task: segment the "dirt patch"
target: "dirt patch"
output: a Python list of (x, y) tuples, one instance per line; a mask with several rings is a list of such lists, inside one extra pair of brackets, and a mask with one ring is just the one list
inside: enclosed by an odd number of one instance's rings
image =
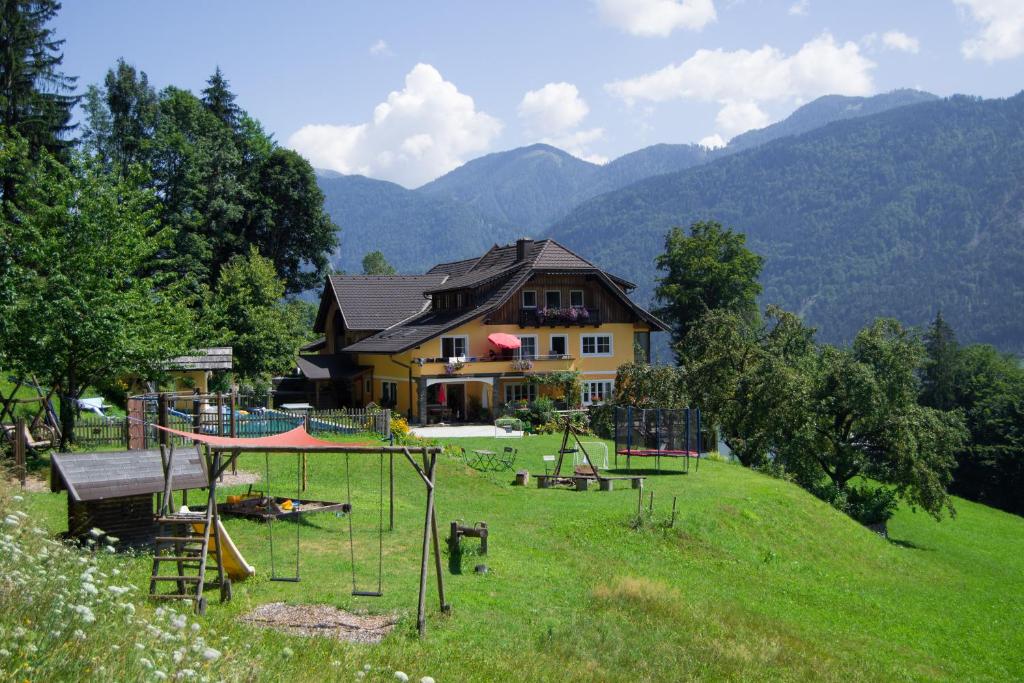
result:
[(394, 627), (397, 622), (397, 617), (393, 615), (357, 615), (326, 605), (290, 605), (278, 602), (266, 604), (241, 617), (242, 621), (259, 627), (270, 628), (294, 635), (315, 636), (327, 637), (349, 642), (368, 643), (379, 643)]
[(259, 474), (253, 472), (239, 471), (234, 474), (228, 472), (224, 473), (223, 478), (217, 481), (219, 486), (234, 486), (252, 484), (259, 482), (261, 478)]

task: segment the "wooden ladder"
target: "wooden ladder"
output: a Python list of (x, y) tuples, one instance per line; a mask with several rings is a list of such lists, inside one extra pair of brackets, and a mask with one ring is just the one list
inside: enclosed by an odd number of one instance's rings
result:
[[(165, 486), (157, 520), (159, 530), (156, 537), (149, 594), (151, 600), (190, 600), (195, 602), (195, 611), (202, 616), (206, 611), (206, 600), (203, 594), (205, 586), (211, 532), (217, 522), (214, 512), (216, 505), (215, 494), (211, 487), (205, 512), (176, 513), (172, 511), (173, 499), (172, 471), (174, 451), (173, 444), (165, 458), (165, 447), (161, 446), (161, 457), (165, 473)], [(231, 590), (230, 581), (224, 576), (220, 542), (215, 542), (214, 565), (218, 574), (222, 602), (230, 599)], [(174, 584), (176, 591), (169, 593), (159, 591), (160, 587), (168, 583)], [(202, 532), (194, 530), (197, 524), (202, 524)]]

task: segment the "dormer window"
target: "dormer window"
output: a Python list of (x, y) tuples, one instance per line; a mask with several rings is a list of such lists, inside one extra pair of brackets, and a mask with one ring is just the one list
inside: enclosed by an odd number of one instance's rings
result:
[(533, 309), (537, 308), (537, 292), (534, 290), (524, 290), (522, 293), (522, 307), (525, 308)]

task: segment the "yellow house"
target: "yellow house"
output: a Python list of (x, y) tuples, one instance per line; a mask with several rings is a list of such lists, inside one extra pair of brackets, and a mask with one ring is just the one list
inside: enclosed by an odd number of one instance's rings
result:
[[(311, 397), (319, 407), (347, 406), (360, 407), (372, 402), (393, 407), (417, 422), (486, 420), (504, 403), (536, 399), (538, 388), (529, 376), (563, 370), (576, 370), (582, 375), (582, 404), (600, 403), (612, 395), (617, 367), (634, 359), (637, 346), (649, 357), (651, 331), (666, 331), (666, 325), (627, 297), (635, 285), (605, 272), (554, 241), (522, 239), (511, 245), (495, 246), (481, 257), (441, 264), (418, 276), (329, 276), (322, 295), (314, 330), (325, 335), (316, 352), (299, 356), (299, 369), (312, 385)], [(518, 337), (519, 348), (509, 351), (490, 339), (497, 332)]]

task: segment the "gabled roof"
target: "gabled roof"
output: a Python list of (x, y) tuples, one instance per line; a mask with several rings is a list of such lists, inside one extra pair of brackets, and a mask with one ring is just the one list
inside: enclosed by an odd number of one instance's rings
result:
[(233, 361), (233, 347), (213, 347), (196, 349), (192, 354), (176, 357), (169, 360), (167, 364), (169, 369), (182, 370), (231, 370)]
[(490, 312), (503, 304), (532, 276), (539, 273), (566, 274), (587, 274), (595, 277), (640, 319), (661, 330), (669, 329), (663, 322), (630, 300), (625, 291), (635, 287), (632, 283), (612, 276), (553, 240), (524, 243), (523, 258), (519, 260), (517, 244), (495, 246), (479, 258), (438, 265), (430, 271), (436, 274), (444, 273), (450, 277), (425, 293), (432, 294), (463, 289), (474, 289), (486, 296), (473, 308), (462, 311), (426, 311), (346, 347), (344, 352), (397, 353), (419, 345), (434, 337)]
[(332, 298), (337, 302), (347, 329), (357, 331), (374, 331), (383, 330), (424, 311), (431, 304), (425, 296), (426, 291), (441, 284), (450, 276), (444, 273), (432, 273), (423, 275), (396, 275), (392, 276), (374, 275), (333, 275), (328, 277), (313, 331), (320, 333), (325, 332), (327, 311)]
[[(55, 453), (51, 455), (56, 490), (66, 486), (73, 501), (87, 501), (155, 493), (163, 491), (164, 481), (160, 452), (155, 450), (60, 454)], [(175, 447), (173, 458), (172, 486), (174, 490), (201, 488), (209, 486), (203, 460), (194, 447)]]

